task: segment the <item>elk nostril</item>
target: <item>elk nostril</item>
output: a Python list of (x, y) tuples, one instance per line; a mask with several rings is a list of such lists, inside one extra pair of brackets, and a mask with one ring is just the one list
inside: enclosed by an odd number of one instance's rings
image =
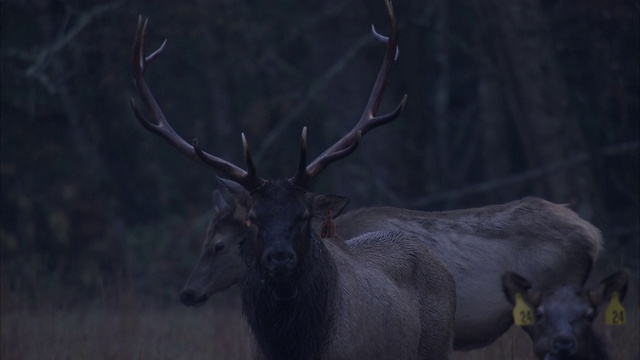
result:
[(574, 340), (572, 338), (565, 336), (561, 336), (554, 339), (553, 346), (555, 351), (559, 354), (565, 356), (572, 354), (576, 347)]
[(285, 251), (277, 251), (267, 255), (267, 260), (269, 268), (273, 271), (278, 272), (286, 271), (290, 270), (294, 267), (295, 263), (295, 255), (293, 252)]
[(293, 253), (289, 253), (283, 256), (283, 261), (287, 264), (292, 264), (294, 261), (294, 255)]

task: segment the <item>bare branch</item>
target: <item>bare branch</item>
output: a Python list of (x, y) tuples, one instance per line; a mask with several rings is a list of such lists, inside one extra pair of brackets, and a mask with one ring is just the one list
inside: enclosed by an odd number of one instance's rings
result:
[[(588, 162), (593, 157), (588, 153), (581, 153), (571, 157), (551, 164), (547, 166), (533, 169), (524, 172), (474, 185), (458, 189), (443, 192), (436, 194), (426, 196), (405, 202), (409, 208), (417, 208), (424, 207), (430, 204), (458, 199), (474, 194), (490, 192), (505, 187), (541, 178), (557, 172), (566, 170), (572, 167)], [(638, 150), (640, 147), (640, 142), (630, 142), (611, 146), (604, 148), (600, 151), (600, 155), (610, 156), (614, 156)]]
[(51, 95), (57, 92), (58, 87), (46, 72), (52, 57), (66, 46), (95, 18), (110, 10), (119, 6), (121, 2), (114, 2), (95, 6), (79, 15), (73, 27), (66, 31), (64, 31), (73, 14), (67, 11), (66, 17), (55, 40), (51, 44), (40, 45), (30, 50), (11, 48), (7, 50), (0, 51), (0, 56), (12, 58), (31, 63), (24, 72), (24, 76), (35, 80), (41, 84)]
[(294, 122), (299, 119), (300, 115), (317, 96), (321, 91), (325, 89), (331, 80), (347, 67), (347, 66), (363, 48), (373, 43), (374, 39), (368, 34), (358, 39), (349, 49), (346, 54), (332, 65), (325, 73), (312, 83), (309, 89), (304, 96), (297, 104), (283, 119), (279, 121), (269, 133), (264, 138), (259, 149), (255, 152), (255, 157), (258, 162), (264, 158), (270, 149), (281, 136), (284, 131)]

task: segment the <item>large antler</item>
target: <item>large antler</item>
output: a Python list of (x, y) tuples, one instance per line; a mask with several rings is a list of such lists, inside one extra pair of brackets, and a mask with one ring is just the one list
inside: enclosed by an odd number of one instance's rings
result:
[(372, 32), (375, 37), (387, 43), (385, 56), (363, 114), (355, 126), (343, 137), (326, 150), (307, 166), (306, 159), (307, 155), (306, 136), (306, 128), (302, 129), (300, 158), (297, 172), (290, 180), (294, 185), (305, 188), (312, 179), (333, 162), (347, 156), (354, 151), (358, 144), (360, 137), (373, 128), (395, 120), (400, 114), (405, 104), (407, 96), (405, 95), (396, 109), (385, 115), (376, 116), (377, 111), (393, 65), (397, 55), (397, 24), (392, 5), (390, 0), (385, 0), (390, 20), (390, 36), (387, 38), (377, 33), (372, 25)]
[(144, 78), (147, 65), (157, 58), (165, 48), (166, 39), (155, 52), (145, 57), (144, 51), (148, 19), (143, 20), (139, 17), (133, 51), (133, 67), (134, 81), (137, 91), (149, 113), (153, 122), (146, 119), (139, 111), (133, 99), (131, 99), (131, 106), (138, 121), (149, 131), (159, 136), (170, 144), (187, 157), (210, 166), (232, 180), (251, 190), (265, 182), (256, 175), (255, 169), (244, 134), (242, 136), (243, 144), (248, 172), (222, 159), (201, 150), (198, 146), (197, 139), (194, 139), (192, 146), (175, 132), (165, 117), (160, 107), (155, 99)]

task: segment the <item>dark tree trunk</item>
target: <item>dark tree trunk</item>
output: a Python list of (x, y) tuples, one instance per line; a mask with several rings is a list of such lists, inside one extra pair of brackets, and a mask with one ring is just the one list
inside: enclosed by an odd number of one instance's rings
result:
[[(505, 84), (505, 97), (510, 114), (514, 121), (520, 140), (528, 167), (533, 168), (541, 167), (569, 158), (577, 153), (586, 151), (587, 147), (561, 71), (556, 59), (548, 27), (539, 0), (526, 0), (503, 2), (495, 0), (486, 5), (496, 22), (498, 30), (496, 36), (497, 56), (504, 60), (497, 62), (502, 66), (499, 70)], [(577, 206), (576, 210), (585, 218), (591, 219), (593, 214), (592, 204), (596, 204), (596, 192), (594, 188), (593, 177), (588, 167), (583, 166), (555, 172), (537, 183), (534, 193), (556, 202), (567, 202)]]

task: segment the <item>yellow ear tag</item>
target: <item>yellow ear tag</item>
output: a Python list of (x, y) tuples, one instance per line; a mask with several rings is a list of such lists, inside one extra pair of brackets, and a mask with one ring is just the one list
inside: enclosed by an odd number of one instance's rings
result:
[(515, 325), (520, 326), (526, 326), (533, 325), (535, 321), (532, 308), (527, 304), (525, 302), (522, 297), (522, 294), (518, 292), (515, 296), (515, 305), (513, 311), (513, 316)]
[(620, 301), (618, 292), (614, 291), (612, 294), (611, 300), (607, 307), (605, 311), (605, 321), (607, 325), (624, 325), (626, 322), (626, 317), (625, 310)]

